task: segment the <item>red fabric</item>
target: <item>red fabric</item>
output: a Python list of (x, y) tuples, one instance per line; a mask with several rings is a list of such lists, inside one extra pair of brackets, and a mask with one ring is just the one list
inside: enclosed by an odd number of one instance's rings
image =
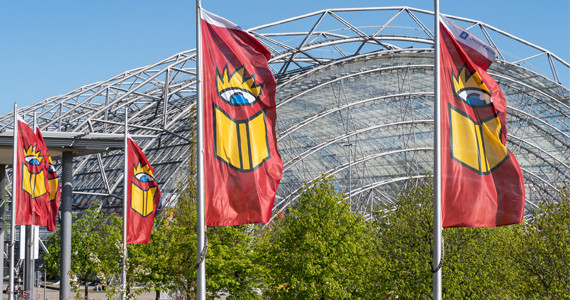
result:
[(18, 119), (17, 145), (16, 152), (17, 157), (16, 174), (16, 186), (15, 205), (16, 214), (15, 225), (28, 225), (47, 226), (50, 213), (49, 198), (49, 188), (47, 176), (48, 160), (49, 154), (43, 141), (40, 141), (28, 125), (23, 120)]
[[(478, 171), (468, 167), (463, 163), (454, 157), (452, 153), (461, 153), (478, 151), (488, 157), (488, 151), (483, 147), (476, 149), (453, 148), (453, 130), (457, 130), (450, 120), (451, 114), (464, 116), (464, 120), (470, 119), (476, 124), (482, 124), (488, 120), (498, 118), (501, 130), (495, 141), (506, 145), (507, 130), (506, 125), (506, 100), (498, 85), (486, 72), (486, 64), (475, 64), (467, 53), (471, 50), (464, 49), (444, 26), (440, 26), (442, 35), (441, 44), (441, 140), (442, 146), (441, 150), (442, 208), (443, 227), (489, 227), (520, 223), (523, 217), (525, 196), (523, 177), (518, 162), (510, 151), (506, 152), (504, 160), (497, 164), (489, 165), (487, 172), (483, 172), (485, 166), (480, 166)], [(491, 93), (492, 103), (477, 105), (472, 105), (461, 99), (454, 88), (453, 78), (459, 74), (473, 74), (478, 73), (482, 81)], [(487, 127), (480, 125), (483, 135)], [(485, 159), (480, 159), (479, 164), (485, 164)]]
[(127, 174), (129, 183), (127, 189), (127, 244), (133, 244), (148, 243), (150, 239), (154, 218), (157, 208), (161, 198), (161, 193), (157, 182), (154, 177), (154, 172), (152, 167), (146, 157), (138, 146), (132, 139), (128, 138), (128, 165)]
[[(262, 44), (243, 30), (215, 26), (202, 19), (203, 65), (204, 158), (205, 200), (206, 226), (220, 226), (259, 223), (267, 223), (270, 218), (276, 192), (283, 170), (283, 164), (277, 149), (275, 126), (276, 115), (275, 96), (276, 82), (268, 66), (269, 52)], [(225, 150), (224, 155), (240, 157), (243, 167), (229, 163), (220, 157), (216, 151), (222, 141), (216, 140), (215, 123), (216, 111), (237, 123), (248, 122), (260, 113), (264, 116), (265, 125), (262, 135), (255, 136), (266, 140), (268, 154), (261, 164), (255, 163), (250, 157), (259, 152), (252, 147), (248, 155), (245, 151), (238, 153)], [(225, 73), (229, 76), (237, 72), (244, 67), (246, 80), (253, 78), (257, 87), (261, 87), (261, 92), (253, 103), (241, 104), (232, 104), (222, 99), (218, 92), (217, 75), (223, 78)], [(219, 139), (236, 140), (241, 141), (242, 150), (248, 147), (243, 133), (255, 131), (257, 127), (251, 126), (238, 137), (223, 136)], [(245, 165), (251, 164), (250, 169)], [(236, 135), (240, 131), (236, 129)]]
[(61, 196), (61, 192), (59, 178), (54, 168), (52, 159), (47, 150), (43, 137), (40, 130), (36, 126), (36, 135), (39, 142), (46, 151), (47, 161), (48, 165), (46, 171), (46, 176), (50, 188), (48, 192), (49, 194), (49, 199), (46, 210), (48, 213), (46, 220), (46, 225), (48, 231), (55, 232), (57, 216), (60, 204)]

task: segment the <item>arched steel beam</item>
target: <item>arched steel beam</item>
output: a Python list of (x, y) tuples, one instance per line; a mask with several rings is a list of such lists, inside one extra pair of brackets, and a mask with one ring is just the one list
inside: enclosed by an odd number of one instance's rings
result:
[(284, 172), (309, 156), (313, 154), (327, 146), (338, 142), (347, 138), (348, 137), (374, 130), (378, 130), (382, 128), (389, 127), (404, 125), (429, 124), (433, 124), (433, 120), (411, 120), (409, 121), (405, 121), (376, 125), (361, 129), (341, 135), (337, 136), (314, 147), (312, 147), (308, 150), (302, 153), (291, 161), (284, 163)]
[[(365, 59), (368, 57), (383, 55), (386, 55), (402, 53), (423, 53), (428, 51), (430, 52), (434, 50), (430, 48), (419, 48), (412, 51), (409, 49), (402, 49), (381, 51), (369, 52), (361, 54), (355, 56), (345, 57), (336, 60), (332, 60), (326, 64), (315, 66), (302, 72), (296, 73), (292, 73), (295, 75), (289, 76), (285, 76), (286, 80), (278, 83), (277, 90), (278, 91), (291, 83), (299, 80), (299, 78), (308, 77), (312, 74), (316, 72), (342, 64)], [(433, 70), (433, 65), (430, 65), (432, 68)]]
[(318, 89), (333, 83), (353, 77), (366, 74), (395, 70), (406, 69), (420, 68), (429, 69), (433, 69), (433, 66), (427, 65), (401, 65), (397, 66), (393, 66), (373, 69), (350, 74), (343, 76), (337, 77), (332, 80), (322, 83), (308, 89), (306, 89), (301, 92), (300, 93), (281, 101), (277, 105), (277, 109), (282, 106), (294, 100), (299, 97)]
[(383, 96), (375, 97), (353, 102), (324, 111), (318, 114), (303, 120), (298, 123), (294, 125), (289, 127), (286, 131), (278, 135), (278, 141), (297, 131), (305, 126), (310, 124), (315, 121), (334, 113), (338, 112), (351, 107), (361, 105), (370, 102), (394, 98), (416, 97), (429, 96), (433, 96), (433, 92), (418, 92), (416, 93), (408, 93), (394, 94)]

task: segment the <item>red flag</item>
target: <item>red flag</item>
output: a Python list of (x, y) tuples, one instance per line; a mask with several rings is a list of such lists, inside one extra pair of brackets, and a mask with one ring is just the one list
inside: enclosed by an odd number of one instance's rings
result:
[(46, 226), (48, 231), (55, 232), (57, 215), (59, 209), (61, 197), (61, 193), (59, 181), (59, 178), (54, 167), (52, 159), (49, 153), (46, 145), (40, 130), (37, 126), (36, 129), (36, 135), (41, 146), (45, 151), (47, 158), (47, 162), (46, 177), (48, 181), (49, 191), (49, 202), (47, 203), (48, 207), (47, 206), (48, 215), (46, 219)]
[(133, 244), (148, 243), (149, 241), (155, 214), (161, 198), (161, 193), (154, 175), (153, 169), (146, 157), (136, 143), (129, 137), (128, 140), (128, 162), (127, 175), (129, 184), (127, 188), (127, 244)]
[(49, 214), (48, 208), (49, 196), (49, 187), (48, 180), (46, 175), (48, 166), (48, 153), (44, 143), (41, 142), (24, 120), (18, 117), (17, 143), (16, 156), (16, 193), (15, 197), (16, 207), (16, 214), (15, 225), (30, 225), (47, 226), (47, 221)]
[(203, 74), (204, 150), (205, 208), (207, 226), (218, 226), (257, 223), (267, 223), (270, 218), (276, 192), (283, 170), (283, 164), (277, 149), (275, 129), (276, 112), (275, 97), (276, 82), (268, 66), (270, 53), (260, 42), (231, 22), (202, 9)]
[(518, 163), (514, 156), (506, 147), (507, 130), (506, 125), (506, 100), (498, 85), (485, 71), (496, 57), (496, 50), (442, 16), (441, 31), (441, 137), (442, 209), (443, 227), (489, 227), (520, 223), (523, 217), (525, 196), (523, 177)]

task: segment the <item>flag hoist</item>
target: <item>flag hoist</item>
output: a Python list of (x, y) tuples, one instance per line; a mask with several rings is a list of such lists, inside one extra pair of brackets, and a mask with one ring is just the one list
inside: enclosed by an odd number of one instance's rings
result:
[(490, 227), (521, 223), (523, 217), (525, 194), (523, 178), (520, 167), (515, 157), (506, 147), (507, 135), (506, 113), (507, 107), (505, 96), (495, 81), (486, 71), (496, 57), (498, 51), (445, 17), (441, 17), (440, 31), (441, 35), (441, 66), (439, 71), (441, 78), (441, 113), (442, 213), (443, 227)]
[(434, 80), (435, 156), (435, 187), (434, 214), (433, 299), (441, 299), (441, 257), (443, 249), (442, 228), (451, 227), (492, 227), (521, 223), (524, 213), (525, 192), (522, 172), (516, 159), (506, 146), (507, 137), (506, 114), (507, 106), (505, 97), (498, 84), (486, 71), (497, 57), (497, 50), (445, 17), (439, 15), (439, 1), (435, 0), (435, 61)]
[(271, 54), (259, 41), (235, 24), (214, 14), (201, 9), (200, 1), (197, 1), (197, 26), (198, 112), (198, 227), (198, 299), (205, 299), (205, 265), (202, 256), (205, 246), (205, 226), (219, 226), (264, 223), (269, 222), (277, 189), (283, 170), (283, 164), (277, 149), (275, 128), (276, 116), (275, 94), (276, 82), (268, 65)]
[[(15, 225), (28, 225), (45, 226), (48, 231), (54, 232), (61, 194), (58, 175), (55, 171), (51, 157), (42, 135), (38, 127), (34, 130), (19, 116), (16, 103), (14, 104), (13, 159), (12, 213), (11, 217), (10, 248), (9, 298), (13, 300), (14, 286), (14, 261)], [(26, 278), (32, 278), (26, 270)], [(25, 286), (31, 285), (31, 281), (28, 281)]]
[(161, 199), (161, 192), (156, 181), (153, 168), (141, 149), (131, 137), (128, 130), (128, 111), (126, 107), (125, 111), (124, 138), (124, 190), (123, 213), (123, 263), (122, 276), (123, 300), (126, 296), (127, 279), (126, 277), (127, 259), (127, 244), (134, 244), (149, 243), (155, 215)]

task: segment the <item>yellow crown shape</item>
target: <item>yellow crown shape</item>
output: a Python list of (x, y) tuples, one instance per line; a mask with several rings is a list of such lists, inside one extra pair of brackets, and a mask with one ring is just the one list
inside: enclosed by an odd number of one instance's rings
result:
[[(43, 159), (43, 157), (41, 154), (41, 150), (37, 151), (35, 150), (37, 149), (35, 145), (32, 145), (27, 148), (23, 148), (25, 149), (24, 153), (25, 157), (28, 157), (33, 156), (37, 159), (39, 163), (41, 163)], [(28, 161), (27, 159), (26, 161)]]
[(254, 76), (247, 76), (246, 70), (244, 66), (239, 68), (232, 74), (228, 76), (228, 69), (227, 64), (224, 68), (221, 77), (216, 71), (216, 85), (218, 93), (220, 93), (228, 89), (238, 89), (248, 91), (255, 97), (258, 97), (261, 93), (262, 85), (256, 85)]
[(461, 68), (461, 69), (457, 77), (452, 74), (453, 84), (454, 93), (458, 93), (463, 90), (468, 89), (479, 89), (488, 94), (490, 94), (490, 91), (482, 80), (479, 74), (475, 70), (472, 74), (468, 74), (465, 66)]
[(148, 164), (142, 165), (140, 161), (133, 169), (133, 171), (136, 178), (137, 173), (138, 174), (145, 174), (151, 176), (154, 180), (154, 176), (153, 173)]

